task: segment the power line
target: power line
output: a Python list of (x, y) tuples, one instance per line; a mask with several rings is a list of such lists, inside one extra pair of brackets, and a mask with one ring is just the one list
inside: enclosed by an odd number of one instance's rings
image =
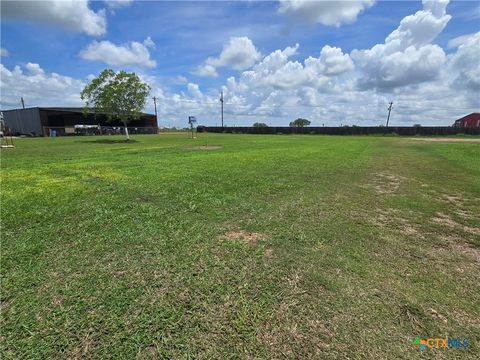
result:
[(386, 123), (386, 127), (388, 127), (389, 123), (390, 116), (393, 105), (393, 102), (391, 102), (389, 103), (388, 114)]
[(221, 103), (221, 125), (223, 129), (224, 126), (224, 102), (223, 91), (221, 91), (220, 101)]
[(156, 101), (156, 97), (154, 96), (153, 98), (154, 102), (155, 114), (157, 125), (158, 127), (158, 121), (157, 108)]

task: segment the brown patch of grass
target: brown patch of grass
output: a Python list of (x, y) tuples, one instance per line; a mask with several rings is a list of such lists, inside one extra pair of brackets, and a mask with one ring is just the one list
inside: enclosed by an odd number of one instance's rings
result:
[(303, 277), (300, 273), (296, 272), (290, 276), (283, 278), (284, 282), (288, 285), (289, 289), (291, 289), (293, 294), (303, 293), (304, 291), (301, 290), (301, 285), (303, 281)]
[(386, 209), (377, 208), (375, 211), (375, 215), (369, 218), (370, 223), (376, 226), (384, 228), (389, 227), (394, 228), (398, 230), (403, 234), (419, 236), (419, 237), (423, 238), (423, 236), (410, 222), (410, 221), (400, 216), (401, 212), (395, 209), (391, 208), (384, 208)]
[(408, 224), (406, 224), (402, 226), (402, 232), (403, 232), (408, 235), (417, 235), (418, 233), (418, 232), (415, 228)]
[(60, 307), (62, 306), (64, 301), (63, 297), (59, 296), (55, 296), (53, 297), (51, 305), (54, 307)]
[(224, 234), (223, 237), (228, 240), (242, 240), (248, 243), (255, 243), (259, 240), (265, 238), (265, 235), (261, 233), (257, 232), (247, 232), (243, 230), (239, 230), (237, 231), (230, 231)]
[(401, 182), (405, 180), (405, 178), (401, 176), (395, 175), (391, 173), (386, 172), (376, 173), (373, 183), (373, 187), (377, 193), (382, 194), (388, 194), (396, 192), (399, 189)]
[(218, 150), (223, 149), (223, 146), (205, 145), (199, 145), (201, 146), (196, 146), (190, 147), (187, 149), (194, 150)]
[(441, 314), (436, 310), (432, 308), (430, 308), (429, 311), (432, 318), (440, 320), (446, 323), (447, 321), (447, 319)]
[(456, 309), (455, 309), (452, 314), (454, 319), (460, 323), (463, 324), (468, 324), (474, 327), (479, 328), (480, 328), (480, 316), (477, 314), (468, 313), (464, 311)]
[(141, 195), (143, 196), (138, 196), (136, 199), (137, 202), (142, 203), (150, 203), (152, 202), (152, 198), (145, 196)]
[(466, 255), (475, 259), (476, 262), (480, 264), (480, 249), (469, 246), (465, 244), (461, 244), (457, 243), (452, 245), (453, 249)]
[(150, 359), (159, 359), (160, 357), (160, 353), (158, 344), (154, 343), (152, 343), (148, 348), (148, 352), (150, 356)]
[(431, 257), (436, 257), (441, 256), (445, 258), (450, 258), (459, 255), (463, 255), (468, 257), (474, 260), (473, 262), (467, 262), (463, 261), (459, 263), (456, 269), (458, 271), (461, 273), (474, 271), (477, 272), (477, 264), (480, 264), (480, 249), (466, 244), (462, 238), (458, 236), (443, 235), (439, 238), (444, 242), (445, 245), (440, 247), (435, 247), (430, 251)]
[(457, 228), (458, 229), (462, 229), (464, 232), (472, 234), (479, 235), (480, 233), (480, 229), (460, 224), (454, 220), (448, 215), (438, 212), (437, 212), (436, 216), (431, 220), (435, 222), (435, 223), (443, 225), (453, 229)]
[(88, 175), (87, 178), (87, 180), (102, 180), (103, 178), (101, 176), (95, 175)]
[(451, 228), (455, 228), (460, 226), (461, 225), (456, 222), (449, 216), (445, 214), (437, 212), (436, 217), (435, 216), (432, 220), (437, 223)]
[(462, 205), (464, 200), (462, 197), (456, 195), (444, 194), (443, 194), (441, 198), (444, 201), (452, 203), (458, 206)]
[(288, 303), (284, 302), (279, 305), (272, 315), (272, 319), (262, 325), (257, 333), (257, 340), (264, 345), (268, 352), (270, 358), (319, 358), (321, 354), (328, 350), (331, 345), (331, 340), (335, 335), (331, 328), (331, 325), (314, 318), (314, 314), (310, 314), (308, 321), (298, 316), (299, 306), (296, 302)]
[(467, 211), (466, 211), (462, 209), (457, 209), (455, 212), (457, 215), (466, 219), (472, 219), (475, 217)]
[(467, 142), (478, 143), (480, 142), (480, 138), (467, 138), (469, 139), (463, 138), (409, 138), (409, 140), (413, 140), (431, 142)]
[(273, 253), (273, 249), (268, 248), (268, 249), (265, 250), (265, 256), (268, 257), (272, 257)]
[(95, 340), (91, 337), (92, 333), (87, 333), (84, 339), (82, 339), (80, 343), (77, 346), (70, 350), (68, 357), (72, 359), (78, 359), (91, 358), (91, 353), (95, 345)]

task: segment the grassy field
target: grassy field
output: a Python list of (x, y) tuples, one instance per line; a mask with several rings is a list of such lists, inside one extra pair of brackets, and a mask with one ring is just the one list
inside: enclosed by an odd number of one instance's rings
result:
[[(432, 141), (394, 137), (263, 136), (199, 134), (199, 139), (188, 139), (186, 134), (138, 135), (131, 144), (118, 137), (88, 137), (17, 139), (15, 150), (1, 150), (1, 209), (2, 231), (1, 256), (1, 355), (2, 359), (87, 358), (266, 358), (373, 358), (475, 358), (479, 351), (480, 327), (480, 143)], [(454, 337), (469, 338), (469, 349), (418, 350), (411, 344), (416, 336), (424, 338)], [(214, 150), (190, 149), (205, 144), (221, 147)]]

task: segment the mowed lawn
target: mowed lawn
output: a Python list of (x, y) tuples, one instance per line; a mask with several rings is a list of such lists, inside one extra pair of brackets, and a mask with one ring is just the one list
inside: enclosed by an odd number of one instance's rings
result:
[[(124, 143), (122, 137), (87, 137), (15, 139), (15, 150), (1, 150), (1, 177), (1, 357), (29, 359), (114, 358), (134, 359), (165, 358), (219, 359), (228, 358), (353, 358), (389, 359), (398, 358), (475, 358), (479, 353), (480, 322), (480, 142), (432, 141), (394, 137), (336, 137), (305, 135), (247, 135), (199, 134), (197, 139), (189, 139), (186, 133), (134, 136), (135, 142)], [(469, 349), (418, 350), (412, 344), (416, 336), (423, 338), (468, 337)], [(209, 144), (224, 147), (216, 150), (193, 150), (189, 147)]]

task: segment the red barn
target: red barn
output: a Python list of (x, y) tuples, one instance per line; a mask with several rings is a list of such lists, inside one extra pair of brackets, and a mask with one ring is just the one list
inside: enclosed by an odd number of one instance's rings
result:
[(458, 127), (480, 127), (480, 113), (472, 113), (470, 114), (465, 116), (455, 121), (455, 122), (453, 126)]

